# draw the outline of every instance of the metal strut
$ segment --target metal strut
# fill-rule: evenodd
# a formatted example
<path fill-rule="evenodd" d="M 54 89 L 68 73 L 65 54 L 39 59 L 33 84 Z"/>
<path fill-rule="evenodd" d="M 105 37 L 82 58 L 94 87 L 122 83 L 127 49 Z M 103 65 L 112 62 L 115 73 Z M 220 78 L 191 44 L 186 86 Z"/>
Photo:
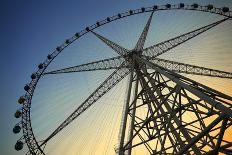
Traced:
<path fill-rule="evenodd" d="M 138 79 L 138 75 L 136 75 L 134 92 L 133 106 L 132 109 L 131 116 L 130 129 L 128 139 L 132 139 L 131 138 L 133 135 L 134 128 L 135 124 L 135 120 L 136 106 L 136 101 L 138 90 L 138 83 L 139 85 Z M 131 143 L 129 145 L 128 153 L 126 154 L 131 155 L 132 150 L 131 145 L 132 147 L 132 142 L 134 141 L 131 141 Z"/>
<path fill-rule="evenodd" d="M 129 109 L 130 99 L 132 87 L 133 80 L 134 66 L 134 62 L 132 65 L 131 72 L 129 78 L 128 88 L 127 92 L 127 96 L 125 105 L 125 109 L 123 119 L 121 132 L 119 133 L 121 133 L 120 138 L 119 151 L 119 155 L 124 155 L 124 148 L 123 150 L 125 136 L 126 130 L 127 118 Z"/>

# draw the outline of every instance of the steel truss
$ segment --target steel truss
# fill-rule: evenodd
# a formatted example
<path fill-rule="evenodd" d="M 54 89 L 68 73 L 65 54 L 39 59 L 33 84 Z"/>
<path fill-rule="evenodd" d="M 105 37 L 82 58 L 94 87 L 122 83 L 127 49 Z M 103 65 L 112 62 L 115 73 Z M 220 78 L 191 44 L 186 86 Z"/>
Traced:
<path fill-rule="evenodd" d="M 232 141 L 225 140 L 223 136 L 225 132 L 232 125 L 232 97 L 217 91 L 204 85 L 183 76 L 177 73 L 183 73 L 222 78 L 232 78 L 232 73 L 203 67 L 156 58 L 160 55 L 180 45 L 228 20 L 232 18 L 232 13 L 224 8 L 223 9 L 206 6 L 177 4 L 176 6 L 168 4 L 163 6 L 155 6 L 133 10 L 110 17 L 93 25 L 78 33 L 73 37 L 68 39 L 51 54 L 47 57 L 46 61 L 39 66 L 39 70 L 35 73 L 35 77 L 28 86 L 29 88 L 24 96 L 25 100 L 23 104 L 22 113 L 22 123 L 24 139 L 28 146 L 29 150 L 28 154 L 45 154 L 43 150 L 45 146 L 54 136 L 60 132 L 88 108 L 95 103 L 124 78 L 129 74 L 128 90 L 127 99 L 125 103 L 125 109 L 123 117 L 123 124 L 120 133 L 120 139 L 118 151 L 118 155 L 131 155 L 137 146 L 142 146 L 151 154 L 189 154 L 205 155 L 223 153 L 232 154 Z M 41 76 L 47 76 L 51 74 L 71 73 L 76 72 L 103 70 L 108 70 L 115 69 L 113 73 L 65 120 L 45 139 L 39 144 L 35 138 L 32 129 L 30 119 L 30 109 L 32 96 L 37 83 Z M 145 41 L 149 30 L 153 15 L 156 11 L 167 10 L 177 10 L 175 9 L 202 11 L 221 15 L 226 18 L 189 32 L 163 42 L 144 48 Z M 59 53 L 76 40 L 89 31 L 120 56 L 101 60 L 51 71 L 44 72 L 46 68 Z M 152 12 L 135 46 L 131 51 L 102 36 L 93 30 L 98 27 L 116 20 L 144 12 Z M 146 110 L 146 114 L 142 115 L 138 112 L 141 108 Z M 129 128 L 129 134 L 126 138 L 126 129 Z M 131 88 L 134 84 L 134 89 Z"/>

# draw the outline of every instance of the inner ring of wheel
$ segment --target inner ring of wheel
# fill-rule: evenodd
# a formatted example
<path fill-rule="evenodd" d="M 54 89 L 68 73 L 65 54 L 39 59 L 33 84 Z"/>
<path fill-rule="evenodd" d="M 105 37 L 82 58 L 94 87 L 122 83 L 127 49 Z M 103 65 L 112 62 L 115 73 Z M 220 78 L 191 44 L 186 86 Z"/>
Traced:
<path fill-rule="evenodd" d="M 45 70 L 53 60 L 60 53 L 68 46 L 81 37 L 91 31 L 97 28 L 114 21 L 120 19 L 130 16 L 143 13 L 150 12 L 155 11 L 153 12 L 164 10 L 186 10 L 199 11 L 212 13 L 227 17 L 232 18 L 232 13 L 231 11 L 225 12 L 220 8 L 213 8 L 209 9 L 208 6 L 203 6 L 197 5 L 197 7 L 194 7 L 194 5 L 187 5 L 181 6 L 180 4 L 176 4 L 174 5 L 158 5 L 160 6 L 155 5 L 151 7 L 143 7 L 139 9 L 131 10 L 109 17 L 94 24 L 77 33 L 72 37 L 68 39 L 61 45 L 55 49 L 52 53 L 48 55 L 47 59 L 42 63 L 40 65 L 39 69 L 35 72 L 36 78 L 31 80 L 32 81 L 28 84 L 30 88 L 25 94 L 24 96 L 26 100 L 25 101 L 23 105 L 22 112 L 22 122 L 23 134 L 25 141 L 26 142 L 30 153 L 34 155 L 39 154 L 37 155 L 41 154 L 45 155 L 44 151 L 38 143 L 34 135 L 31 124 L 30 114 L 31 102 L 33 95 L 34 91 L 39 80 Z"/>

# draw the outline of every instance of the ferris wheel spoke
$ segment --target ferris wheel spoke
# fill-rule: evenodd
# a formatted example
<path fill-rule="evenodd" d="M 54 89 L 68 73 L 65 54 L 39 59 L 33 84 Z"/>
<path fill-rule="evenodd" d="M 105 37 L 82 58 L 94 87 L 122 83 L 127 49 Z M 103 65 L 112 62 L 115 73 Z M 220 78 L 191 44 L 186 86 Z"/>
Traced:
<path fill-rule="evenodd" d="M 126 63 L 124 63 L 124 58 L 121 56 L 117 56 L 119 57 L 114 57 L 106 59 L 95 61 L 88 63 L 75 66 L 65 68 L 57 70 L 55 70 L 43 73 L 43 75 L 50 74 L 55 74 L 68 73 L 79 72 L 92 71 L 103 70 L 118 69 L 123 67 L 127 67 Z"/>
<path fill-rule="evenodd" d="M 102 41 L 108 46 L 111 48 L 117 53 L 121 56 L 124 56 L 128 54 L 129 52 L 129 50 L 124 48 L 124 47 L 121 46 L 108 39 L 93 31 L 91 31 L 94 35 Z"/>
<path fill-rule="evenodd" d="M 137 41 L 136 45 L 134 49 L 136 51 L 141 51 L 143 49 L 147 36 L 149 29 L 152 19 L 154 11 L 152 11 L 152 12 L 143 30 L 143 31 L 140 36 L 138 41 Z"/>
<path fill-rule="evenodd" d="M 182 73 L 197 75 L 207 76 L 214 77 L 225 78 L 232 79 L 232 74 L 231 72 L 227 72 L 213 69 L 189 64 L 172 61 L 158 58 L 154 58 L 150 60 L 150 61 L 162 67 L 175 72 Z"/>
<path fill-rule="evenodd" d="M 227 20 L 231 18 L 225 18 L 221 20 L 210 24 L 197 29 L 181 35 L 173 38 L 166 41 L 164 41 L 146 48 L 143 51 L 143 55 L 152 57 L 156 57 L 170 50 L 195 37 L 210 29 Z"/>
<path fill-rule="evenodd" d="M 130 73 L 130 70 L 126 68 L 120 68 L 125 64 L 123 64 L 119 67 L 120 69 L 115 70 L 97 89 L 80 105 L 73 113 L 54 130 L 51 135 L 48 136 L 43 142 L 40 146 L 42 146 L 45 144 L 52 138 L 62 130 L 74 120 L 86 110 L 96 102 L 104 95 L 109 91 L 116 85 L 125 77 Z"/>

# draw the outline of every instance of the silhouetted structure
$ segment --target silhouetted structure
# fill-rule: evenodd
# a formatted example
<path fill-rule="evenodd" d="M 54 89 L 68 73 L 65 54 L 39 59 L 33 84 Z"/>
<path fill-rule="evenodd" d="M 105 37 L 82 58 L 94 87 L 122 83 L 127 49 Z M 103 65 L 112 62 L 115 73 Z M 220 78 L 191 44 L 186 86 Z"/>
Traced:
<path fill-rule="evenodd" d="M 21 141 L 18 141 L 15 146 L 16 151 L 22 149 L 23 144 L 23 140 L 28 144 L 30 154 L 44 154 L 43 149 L 46 143 L 76 118 L 91 106 L 128 75 L 129 76 L 128 91 L 124 112 L 123 122 L 120 133 L 120 142 L 117 151 L 119 155 L 129 154 L 133 153 L 133 149 L 139 146 L 143 146 L 152 154 L 194 154 L 201 155 L 217 154 L 220 152 L 227 154 L 232 154 L 232 140 L 223 139 L 224 132 L 231 126 L 232 111 L 231 107 L 232 97 L 224 94 L 179 74 L 184 73 L 198 75 L 232 79 L 232 73 L 162 59 L 156 57 L 162 54 L 218 25 L 231 18 L 232 14 L 227 7 L 221 8 L 214 8 L 213 5 L 201 6 L 197 4 L 187 5 L 181 3 L 177 5 L 167 4 L 163 6 L 156 6 L 133 10 L 110 17 L 93 25 L 78 33 L 73 37 L 67 40 L 52 53 L 48 55 L 46 61 L 38 66 L 39 70 L 31 75 L 32 81 L 25 86 L 26 94 L 19 99 L 19 103 L 23 105 L 22 111 L 17 111 L 15 117 L 19 118 L 22 114 L 22 125 L 24 136 Z M 30 108 L 32 95 L 36 85 L 41 75 L 42 75 L 101 70 L 107 70 L 114 69 L 116 70 L 55 130 L 44 140 L 39 144 L 34 137 L 30 121 Z M 146 48 L 144 46 L 152 18 L 155 11 L 174 9 L 193 10 L 214 13 L 226 17 L 221 20 L 168 40 Z M 46 68 L 55 57 L 67 46 L 86 33 L 92 33 L 104 43 L 115 51 L 120 56 L 76 66 L 48 72 L 44 72 Z M 143 12 L 152 12 L 133 50 L 129 50 L 113 42 L 94 31 L 98 27 L 115 20 Z M 15 126 L 14 132 L 17 133 L 21 130 L 20 126 Z M 146 115 L 141 115 L 138 111 L 146 109 Z M 128 136 L 126 133 L 127 129 L 129 132 Z"/>

